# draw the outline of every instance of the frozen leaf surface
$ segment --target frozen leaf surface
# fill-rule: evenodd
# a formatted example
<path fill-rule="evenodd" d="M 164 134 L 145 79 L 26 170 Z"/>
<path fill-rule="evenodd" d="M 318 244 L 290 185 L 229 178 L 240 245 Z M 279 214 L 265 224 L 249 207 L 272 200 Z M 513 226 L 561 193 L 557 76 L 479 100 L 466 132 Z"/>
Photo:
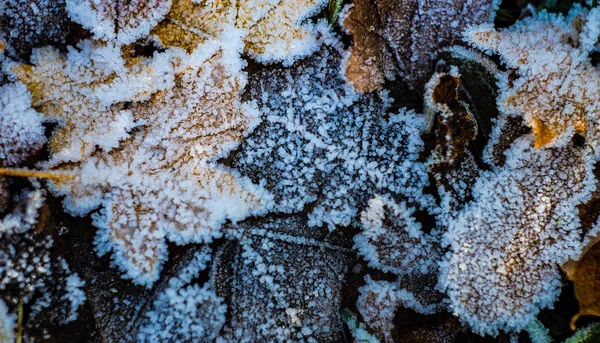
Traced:
<path fill-rule="evenodd" d="M 326 4 L 327 0 L 247 0 L 239 1 L 229 0 L 209 1 L 173 0 L 173 5 L 165 20 L 160 23 L 153 31 L 163 45 L 181 47 L 191 51 L 200 43 L 211 37 L 216 38 L 226 34 L 234 28 L 240 29 L 245 46 L 245 51 L 252 57 L 261 62 L 278 61 L 285 61 L 290 64 L 294 57 L 309 55 L 316 49 L 315 36 L 315 29 L 308 24 L 302 24 L 303 20 L 317 12 Z"/>
<path fill-rule="evenodd" d="M 385 93 L 360 95 L 347 85 L 334 67 L 340 60 L 337 40 L 325 32 L 320 52 L 288 68 L 272 67 L 251 76 L 248 97 L 257 101 L 265 121 L 244 141 L 239 151 L 232 156 L 233 166 L 257 182 L 264 182 L 267 189 L 274 193 L 277 211 L 292 213 L 304 209 L 309 212 L 309 224 L 315 226 L 325 223 L 332 229 L 336 226 L 357 225 L 357 216 L 374 193 L 391 193 L 423 206 L 431 200 L 420 191 L 428 182 L 424 165 L 416 161 L 423 147 L 419 134 L 425 124 L 423 118 L 412 111 L 401 108 L 397 114 L 386 114 L 390 100 Z"/>
<path fill-rule="evenodd" d="M 560 290 L 560 274 L 558 266 L 579 253 L 581 242 L 577 205 L 587 201 L 594 188 L 593 161 L 589 154 L 589 149 L 570 146 L 535 149 L 532 135 L 528 135 L 517 140 L 506 154 L 507 158 L 504 166 L 482 174 L 473 190 L 474 201 L 465 207 L 456 220 L 452 222 L 444 240 L 451 250 L 441 265 L 440 284 L 445 287 L 455 314 L 479 333 L 497 335 L 499 330 L 520 331 L 533 321 L 540 309 L 551 306 Z"/>
<path fill-rule="evenodd" d="M 490 25 L 484 25 L 470 29 L 465 33 L 466 39 L 476 47 L 488 53 L 498 54 L 507 67 L 514 69 L 518 77 L 510 83 L 506 80 L 500 87 L 501 92 L 499 102 L 503 112 L 522 116 L 535 135 L 535 147 L 541 147 L 552 142 L 568 132 L 579 132 L 594 145 L 598 145 L 598 117 L 600 100 L 599 83 L 600 72 L 591 63 L 589 55 L 594 49 L 598 34 L 597 30 L 598 22 L 596 18 L 600 9 L 592 9 L 589 13 L 580 7 L 572 10 L 568 16 L 543 12 L 519 22 L 509 28 L 497 30 Z M 571 137 L 562 136 L 563 140 Z"/>
<path fill-rule="evenodd" d="M 354 36 L 351 52 L 344 66 L 344 71 L 349 81 L 360 91 L 369 92 L 381 87 L 385 79 L 393 79 L 398 75 L 420 92 L 432 71 L 434 54 L 440 49 L 461 42 L 462 31 L 470 25 L 492 22 L 499 1 L 495 0 L 460 1 L 446 0 L 442 1 L 420 0 L 376 0 L 355 0 L 342 18 L 343 26 Z"/>
<path fill-rule="evenodd" d="M 338 319 L 341 304 L 343 279 L 350 262 L 349 250 L 328 235 L 328 231 L 308 227 L 303 217 L 291 217 L 283 219 L 266 219 L 240 224 L 229 229 L 230 238 L 237 238 L 235 245 L 225 246 L 215 264 L 212 275 L 219 293 L 223 294 L 231 305 L 231 320 L 226 324 L 221 338 L 226 341 L 247 342 L 269 341 L 276 342 L 336 342 L 342 339 L 342 328 Z M 226 272 L 230 267 L 232 272 L 229 277 Z"/>
<path fill-rule="evenodd" d="M 66 0 L 66 9 L 72 20 L 80 24 L 94 34 L 95 38 L 116 42 L 120 44 L 128 44 L 134 42 L 138 39 L 147 36 L 150 31 L 169 11 L 172 0 Z"/>

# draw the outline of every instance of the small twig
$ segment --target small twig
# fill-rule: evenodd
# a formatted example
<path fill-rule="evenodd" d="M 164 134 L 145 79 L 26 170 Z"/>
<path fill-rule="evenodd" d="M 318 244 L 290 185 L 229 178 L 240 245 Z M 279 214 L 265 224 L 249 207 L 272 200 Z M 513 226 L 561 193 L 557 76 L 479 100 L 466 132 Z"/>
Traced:
<path fill-rule="evenodd" d="M 17 311 L 18 317 L 17 316 L 16 335 L 16 343 L 22 343 L 23 329 L 23 301 L 20 301 L 18 305 Z"/>
<path fill-rule="evenodd" d="M 23 177 L 27 178 L 28 177 L 48 179 L 59 180 L 71 180 L 77 177 L 74 175 L 55 173 L 48 171 L 40 171 L 34 170 L 20 169 L 0 168 L 0 175 L 16 177 Z"/>

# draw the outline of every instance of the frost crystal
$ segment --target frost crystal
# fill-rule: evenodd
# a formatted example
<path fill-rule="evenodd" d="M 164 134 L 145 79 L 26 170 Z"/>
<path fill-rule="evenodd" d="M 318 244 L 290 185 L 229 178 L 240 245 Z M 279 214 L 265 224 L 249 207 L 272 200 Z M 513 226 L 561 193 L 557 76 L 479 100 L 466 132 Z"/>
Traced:
<path fill-rule="evenodd" d="M 188 342 L 206 342 L 214 340 L 224 324 L 227 306 L 223 303 L 223 299 L 217 296 L 208 283 L 201 287 L 196 284 L 189 285 L 205 268 L 211 256 L 207 249 L 196 253 L 188 265 L 174 277 L 169 280 L 168 287 L 160 293 L 154 302 L 152 310 L 146 313 L 144 323 L 138 334 L 137 342 L 163 342 L 167 341 Z"/>
<path fill-rule="evenodd" d="M 163 45 L 182 47 L 190 51 L 196 48 L 198 44 L 211 37 L 218 37 L 234 27 L 242 30 L 245 47 L 245 51 L 252 57 L 261 62 L 282 61 L 288 64 L 292 63 L 294 57 L 305 56 L 315 51 L 316 47 L 314 29 L 308 24 L 301 24 L 304 20 L 321 9 L 328 2 L 324 0 L 283 0 L 279 1 L 265 0 L 251 0 L 237 1 L 231 0 L 215 1 L 173 0 L 173 5 L 165 20 L 158 25 L 153 31 Z"/>
<path fill-rule="evenodd" d="M 233 155 L 233 166 L 258 183 L 263 181 L 267 189 L 274 193 L 277 211 L 292 213 L 306 208 L 309 212 L 309 224 L 315 226 L 325 223 L 332 229 L 337 225 L 355 225 L 359 213 L 366 205 L 366 201 L 376 193 L 392 193 L 422 207 L 431 200 L 420 192 L 428 181 L 424 165 L 416 161 L 423 145 L 419 135 L 424 126 L 423 117 L 403 108 L 396 114 L 386 115 L 390 100 L 385 93 L 359 95 L 346 84 L 333 67 L 340 62 L 340 53 L 336 48 L 338 41 L 325 31 L 322 38 L 325 42 L 317 54 L 299 62 L 290 68 L 274 67 L 251 76 L 249 96 L 258 102 L 264 121 L 243 143 L 239 151 Z"/>
<path fill-rule="evenodd" d="M 19 82 L 14 84 L 8 84 L 0 87 L 0 166 L 13 166 L 22 162 L 29 156 L 40 148 L 45 143 L 44 129 L 42 125 L 42 116 L 31 108 L 31 95 L 25 86 Z"/>
<path fill-rule="evenodd" d="M 473 202 L 466 206 L 444 236 L 444 243 L 451 248 L 441 266 L 440 284 L 445 288 L 451 301 L 451 308 L 459 318 L 470 325 L 476 333 L 497 335 L 499 330 L 520 331 L 533 321 L 540 309 L 550 307 L 560 290 L 560 273 L 557 266 L 579 254 L 581 243 L 577 206 L 587 200 L 594 188 L 593 161 L 589 155 L 589 149 L 568 146 L 533 149 L 533 137 L 526 136 L 517 140 L 506 154 L 507 158 L 504 166 L 482 174 L 473 191 Z"/>
<path fill-rule="evenodd" d="M 599 72 L 591 63 L 589 54 L 595 49 L 595 43 L 598 37 L 598 18 L 600 8 L 592 9 L 589 13 L 578 6 L 565 16 L 543 12 L 519 22 L 509 28 L 496 30 L 490 24 L 472 28 L 465 33 L 466 40 L 487 53 L 499 54 L 505 64 L 516 71 L 518 78 L 509 83 L 507 79 L 500 86 L 501 94 L 499 102 L 504 113 L 521 115 L 532 129 L 536 137 L 535 146 L 540 147 L 553 141 L 562 134 L 570 130 L 580 133 L 596 146 L 600 135 L 598 117 L 600 110 Z"/>
<path fill-rule="evenodd" d="M 266 219 L 253 223 L 240 224 L 230 229 L 229 234 L 237 239 L 237 243 L 221 252 L 221 256 L 216 262 L 213 273 L 215 280 L 223 280 L 217 283 L 217 289 L 229 298 L 231 305 L 231 320 L 225 327 L 221 338 L 228 342 L 336 342 L 342 339 L 342 329 L 339 325 L 338 315 L 342 296 L 342 282 L 349 263 L 348 254 L 349 250 L 328 239 L 328 231 L 308 228 L 305 219 L 297 216 L 284 219 Z M 225 274 L 231 264 L 231 276 Z"/>

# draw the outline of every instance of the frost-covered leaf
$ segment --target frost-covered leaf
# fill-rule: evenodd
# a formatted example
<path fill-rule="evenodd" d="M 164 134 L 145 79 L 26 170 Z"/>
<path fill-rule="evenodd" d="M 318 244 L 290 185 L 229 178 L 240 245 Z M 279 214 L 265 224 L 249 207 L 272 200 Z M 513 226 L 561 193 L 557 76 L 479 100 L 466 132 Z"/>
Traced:
<path fill-rule="evenodd" d="M 521 115 L 528 126 L 532 128 L 536 138 L 535 146 L 540 147 L 552 142 L 563 134 L 579 132 L 596 146 L 599 137 L 597 116 L 600 112 L 599 72 L 591 63 L 589 54 L 594 50 L 598 35 L 598 17 L 600 9 L 596 8 L 588 12 L 580 7 L 576 7 L 566 16 L 542 12 L 517 23 L 510 28 L 497 30 L 490 25 L 484 25 L 472 28 L 465 33 L 466 40 L 487 53 L 499 54 L 505 65 L 515 71 L 517 78 L 511 81 L 505 80 L 500 86 L 500 96 L 499 103 L 503 113 Z"/>
<path fill-rule="evenodd" d="M 0 219 L 0 299 L 15 308 L 19 304 L 27 306 L 27 324 L 28 335 L 46 324 L 53 325 L 62 325 L 73 321 L 77 318 L 79 307 L 84 303 L 86 298 L 81 288 L 83 284 L 76 273 L 71 272 L 68 265 L 62 258 L 53 256 L 50 251 L 54 241 L 51 236 L 43 232 L 46 217 L 44 213 L 47 209 L 43 207 L 44 191 L 37 189 L 25 191 L 14 199 L 14 206 L 9 213 Z"/>
<path fill-rule="evenodd" d="M 191 284 L 192 280 L 198 278 L 201 271 L 205 268 L 211 256 L 209 250 L 206 248 L 195 253 L 187 265 L 168 281 L 168 285 L 155 299 L 150 311 L 146 312 L 137 336 L 137 342 L 163 342 L 167 341 L 188 342 L 203 342 L 214 341 L 224 324 L 227 307 L 207 282 L 202 288 L 196 284 Z"/>
<path fill-rule="evenodd" d="M 576 333 L 572 336 L 563 342 L 565 343 L 590 343 L 597 342 L 600 338 L 600 323 L 593 323 L 583 328 L 578 329 Z"/>
<path fill-rule="evenodd" d="M 65 0 L 4 0 L 0 9 L 0 40 L 4 40 L 7 46 L 7 51 L 8 55 L 14 58 L 27 59 L 31 53 L 33 48 L 49 45 L 56 45 L 65 44 L 70 33 L 73 27 L 73 23 L 68 18 L 65 6 Z"/>
<path fill-rule="evenodd" d="M 358 251 L 368 262 L 370 267 L 375 268 L 398 275 L 406 275 L 435 273 L 437 269 L 437 262 L 441 254 L 435 234 L 425 234 L 422 230 L 421 225 L 413 217 L 414 209 L 407 207 L 405 203 L 397 203 L 388 196 L 378 196 L 370 200 L 368 208 L 361 213 L 361 225 L 362 231 L 354 237 L 355 247 Z"/>
<path fill-rule="evenodd" d="M 304 218 L 298 216 L 280 219 L 250 220 L 227 229 L 229 236 L 237 239 L 234 243 L 222 247 L 211 274 L 218 294 L 224 296 L 231 310 L 221 338 L 228 342 L 291 342 L 302 341 L 339 342 L 343 336 L 342 324 L 338 317 L 341 304 L 343 279 L 350 262 L 349 249 L 339 245 L 338 241 L 324 229 L 308 228 Z"/>
<path fill-rule="evenodd" d="M 42 126 L 42 116 L 31 107 L 31 95 L 25 86 L 22 83 L 6 84 L 0 88 L 0 167 L 13 166 L 17 165 L 41 148 L 45 141 L 44 130 Z"/>
<path fill-rule="evenodd" d="M 473 24 L 487 23 L 492 20 L 499 1 L 495 0 L 461 1 L 446 0 L 442 1 L 418 0 L 376 0 L 355 0 L 342 19 L 344 27 L 353 35 L 353 44 L 351 52 L 344 66 L 344 71 L 349 81 L 360 91 L 369 92 L 381 87 L 385 79 L 393 79 L 399 75 L 420 93 L 432 70 L 434 54 L 441 48 L 450 46 L 460 42 L 462 30 Z"/>
<path fill-rule="evenodd" d="M 274 193 L 277 211 L 290 213 L 306 209 L 309 213 L 309 224 L 315 226 L 325 223 L 332 229 L 336 226 L 357 225 L 358 214 L 366 207 L 366 202 L 377 193 L 399 196 L 422 209 L 431 199 L 422 195 L 422 189 L 428 182 L 424 164 L 416 161 L 424 145 L 419 135 L 425 124 L 421 115 L 402 108 L 395 114 L 385 114 L 391 101 L 386 92 L 375 94 L 358 94 L 345 83 L 334 66 L 340 62 L 340 51 L 335 48 L 339 43 L 330 33 L 322 32 L 324 42 L 318 53 L 288 68 L 272 67 L 250 76 L 248 96 L 258 102 L 264 121 L 243 143 L 238 151 L 231 158 L 233 166 Z"/>
<path fill-rule="evenodd" d="M 47 67 L 49 76 L 44 80 L 28 82 L 34 94 L 34 102 L 42 112 L 62 117 L 67 123 L 54 135 L 53 140 L 64 152 L 49 164 L 56 172 L 70 177 L 53 183 L 54 193 L 67 196 L 64 203 L 70 213 L 82 215 L 101 205 L 102 209 L 95 217 L 95 224 L 100 228 L 97 240 L 99 252 L 104 253 L 113 250 L 113 257 L 129 278 L 147 286 L 156 280 L 162 263 L 166 258 L 166 238 L 179 244 L 207 241 L 219 235 L 219 226 L 227 219 L 237 220 L 264 206 L 268 196 L 259 188 L 218 167 L 214 161 L 236 146 L 258 119 L 255 107 L 240 100 L 240 92 L 246 82 L 236 42 L 221 43 L 209 41 L 190 54 L 180 49 L 170 49 L 147 60 L 123 60 L 118 49 L 95 45 L 89 42 L 82 43 L 82 51 L 71 50 L 70 55 L 57 69 L 54 64 L 62 59 L 54 50 L 40 50 L 41 59 L 50 56 L 47 63 L 38 63 L 42 69 Z M 21 71 L 37 79 L 40 74 L 23 67 Z M 36 99 L 35 94 L 48 97 L 48 101 Z M 46 87 L 43 81 L 56 79 Z M 58 163 L 81 160 L 80 163 Z"/>
<path fill-rule="evenodd" d="M 171 9 L 165 19 L 152 31 L 164 46 L 178 46 L 190 51 L 209 38 L 235 39 L 236 32 L 235 28 L 239 29 L 245 45 L 245 51 L 252 57 L 261 62 L 282 61 L 289 63 L 296 57 L 308 55 L 316 49 L 315 40 L 315 30 L 308 24 L 301 24 L 305 19 L 325 6 L 328 0 L 247 0 L 239 1 L 229 0 L 207 1 L 181 0 L 174 0 Z"/>
<path fill-rule="evenodd" d="M 497 335 L 499 330 L 520 331 L 533 321 L 540 309 L 551 306 L 560 290 L 560 274 L 557 266 L 578 254 L 582 247 L 577 206 L 587 200 L 595 186 L 593 163 L 589 149 L 569 145 L 535 150 L 533 137 L 529 135 L 518 139 L 506 153 L 507 159 L 504 166 L 482 173 L 473 190 L 473 200 L 452 223 L 443 241 L 451 250 L 441 265 L 441 283 L 450 298 L 452 311 L 464 322 L 468 323 L 476 333 Z"/>
<path fill-rule="evenodd" d="M 169 11 L 171 4 L 171 0 L 70 0 L 66 0 L 66 9 L 72 20 L 80 24 L 94 34 L 96 38 L 116 42 L 120 44 L 128 44 L 134 42 L 138 39 L 147 36 L 150 31 L 158 22 L 162 20 Z"/>

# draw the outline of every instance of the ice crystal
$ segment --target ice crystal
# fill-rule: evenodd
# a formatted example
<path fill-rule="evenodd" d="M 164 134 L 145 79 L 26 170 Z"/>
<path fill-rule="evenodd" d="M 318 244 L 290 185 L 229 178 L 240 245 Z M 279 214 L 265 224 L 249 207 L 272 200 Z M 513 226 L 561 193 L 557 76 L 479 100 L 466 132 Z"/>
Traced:
<path fill-rule="evenodd" d="M 153 305 L 152 310 L 145 314 L 145 321 L 137 336 L 137 342 L 161 342 L 174 340 L 178 342 L 203 342 L 214 341 L 225 322 L 225 315 L 228 308 L 223 303 L 223 299 L 217 296 L 208 283 L 201 287 L 197 284 L 189 285 L 192 280 L 198 277 L 201 271 L 205 268 L 211 256 L 207 249 L 196 252 L 191 261 L 174 277 L 169 280 L 167 288 L 159 294 Z"/>
<path fill-rule="evenodd" d="M 496 30 L 490 25 L 484 25 L 472 28 L 465 33 L 465 38 L 476 47 L 488 53 L 498 54 L 506 66 L 515 70 L 517 78 L 509 83 L 507 79 L 501 86 L 500 102 L 502 111 L 511 114 L 521 115 L 532 129 L 536 137 L 535 146 L 540 147 L 550 143 L 569 130 L 582 133 L 592 144 L 597 145 L 598 137 L 598 118 L 600 99 L 598 81 L 600 74 L 590 61 L 590 53 L 594 50 L 598 35 L 598 22 L 599 8 L 592 9 L 589 13 L 578 6 L 566 16 L 541 12 L 531 17 L 518 22 L 510 28 Z"/>
<path fill-rule="evenodd" d="M 230 314 L 231 320 L 226 324 L 221 338 L 226 341 L 247 342 L 271 341 L 276 342 L 336 342 L 342 338 L 342 329 L 339 325 L 338 317 L 344 275 L 349 263 L 349 250 L 337 244 L 333 237 L 328 237 L 328 231 L 306 227 L 306 219 L 300 217 L 292 217 L 283 219 L 267 219 L 239 224 L 228 230 L 230 237 L 237 238 L 235 245 L 224 246 L 215 264 L 213 275 L 218 293 L 223 293 L 232 305 Z M 228 265 L 231 269 L 231 276 L 227 275 Z"/>
<path fill-rule="evenodd" d="M 140 38 L 147 36 L 151 29 L 168 13 L 171 4 L 171 0 L 144 0 L 132 1 L 110 0 L 106 1 L 88 0 L 66 0 L 66 9 L 72 20 L 80 24 L 85 28 L 90 30 L 94 34 L 96 39 L 103 39 L 117 42 L 121 44 L 128 44 L 133 42 Z"/>
<path fill-rule="evenodd" d="M 239 152 L 233 155 L 233 166 L 257 182 L 264 182 L 267 189 L 274 193 L 277 211 L 292 213 L 304 209 L 309 210 L 309 224 L 315 226 L 325 223 L 332 229 L 337 225 L 356 225 L 356 219 L 370 197 L 377 193 L 391 193 L 423 206 L 430 200 L 420 192 L 428 182 L 424 164 L 416 162 L 423 147 L 419 134 L 425 124 L 421 116 L 409 110 L 400 109 L 397 114 L 386 114 L 390 100 L 385 93 L 359 95 L 345 83 L 333 66 L 340 62 L 340 53 L 336 48 L 339 42 L 329 33 L 323 32 L 323 43 L 319 52 L 289 68 L 273 67 L 252 76 L 249 83 L 249 96 L 258 102 L 264 121 L 243 143 Z"/>
<path fill-rule="evenodd" d="M 450 250 L 441 266 L 440 284 L 445 288 L 450 299 L 452 310 L 463 321 L 469 324 L 476 333 L 497 335 L 499 330 L 519 331 L 531 323 L 540 309 L 550 307 L 560 290 L 560 273 L 557 266 L 578 255 L 581 244 L 577 206 L 587 200 L 595 186 L 589 149 L 570 146 L 555 146 L 543 149 L 534 149 L 533 137 L 528 135 L 518 139 L 506 153 L 506 161 L 503 167 L 498 167 L 481 175 L 473 190 L 473 200 L 450 225 L 449 230 L 444 239 Z"/>
<path fill-rule="evenodd" d="M 308 24 L 301 24 L 305 19 L 314 13 L 318 12 L 327 2 L 326 0 L 284 0 L 280 1 L 264 0 L 255 0 L 235 1 L 231 0 L 215 1 L 173 0 L 172 7 L 165 20 L 158 25 L 153 31 L 163 45 L 183 47 L 189 51 L 195 49 L 198 44 L 210 37 L 219 37 L 225 31 L 230 30 L 234 27 L 242 30 L 245 50 L 250 56 L 261 62 L 280 61 L 291 63 L 294 57 L 304 56 L 313 52 L 316 47 L 314 29 Z"/>
<path fill-rule="evenodd" d="M 6 84 L 0 88 L 0 167 L 13 166 L 17 165 L 22 162 L 29 156 L 37 151 L 45 142 L 44 130 L 42 124 L 42 116 L 31 107 L 31 95 L 25 86 L 22 83 Z"/>
<path fill-rule="evenodd" d="M 353 6 L 348 8 L 341 19 L 345 28 L 352 34 L 353 40 L 352 48 L 343 68 L 348 79 L 358 90 L 368 92 L 381 87 L 385 79 L 394 79 L 398 74 L 413 86 L 417 91 L 422 92 L 422 88 L 432 71 L 433 56 L 439 49 L 461 42 L 461 32 L 469 25 L 492 22 L 499 0 L 458 1 L 450 0 L 439 1 L 419 0 L 380 0 L 376 1 L 366 0 L 353 0 Z"/>

